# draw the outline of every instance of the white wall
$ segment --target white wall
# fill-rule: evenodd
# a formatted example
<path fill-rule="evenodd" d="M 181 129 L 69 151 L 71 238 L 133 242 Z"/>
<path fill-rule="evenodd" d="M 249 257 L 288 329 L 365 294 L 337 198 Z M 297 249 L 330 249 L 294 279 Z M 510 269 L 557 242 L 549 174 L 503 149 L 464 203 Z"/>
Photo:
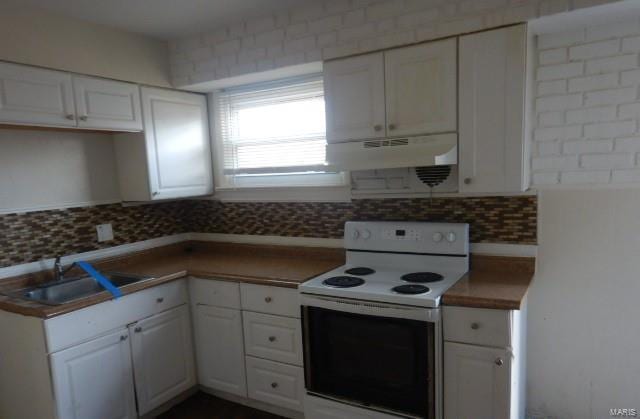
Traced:
<path fill-rule="evenodd" d="M 329 59 L 500 26 L 505 24 L 523 22 L 533 18 L 615 1 L 611 0 L 450 0 L 444 1 L 418 0 L 319 0 L 310 5 L 301 6 L 285 12 L 267 15 L 249 21 L 235 22 L 226 27 L 212 28 L 211 32 L 174 41 L 169 43 L 172 79 L 175 86 L 185 86 L 260 71 Z"/>
<path fill-rule="evenodd" d="M 539 210 L 539 246 L 536 276 L 529 294 L 528 349 L 528 409 L 539 417 L 570 418 L 609 418 L 609 408 L 640 408 L 640 305 L 638 301 L 640 293 L 640 189 L 601 189 L 577 191 L 544 191 L 540 193 Z"/>
<path fill-rule="evenodd" d="M 101 203 L 119 201 L 119 191 L 117 183 L 113 140 L 110 134 L 81 133 L 58 131 L 37 131 L 0 129 L 0 214 L 19 210 L 45 208 L 56 208 L 91 203 Z"/>
<path fill-rule="evenodd" d="M 5 60 L 98 76 L 166 87 L 170 85 L 167 47 L 165 42 L 70 18 L 12 5 L 0 5 L 0 60 Z"/>
<path fill-rule="evenodd" d="M 583 29 L 540 36 L 537 41 L 536 98 L 536 124 L 532 162 L 533 184 L 537 186 L 580 184 L 630 184 L 640 182 L 640 96 L 640 19 L 636 19 Z"/>

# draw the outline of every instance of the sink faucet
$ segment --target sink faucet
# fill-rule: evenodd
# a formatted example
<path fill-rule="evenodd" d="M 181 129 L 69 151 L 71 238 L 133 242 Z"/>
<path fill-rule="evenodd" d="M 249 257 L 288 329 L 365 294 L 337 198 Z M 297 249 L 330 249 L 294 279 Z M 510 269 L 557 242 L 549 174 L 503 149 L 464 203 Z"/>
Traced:
<path fill-rule="evenodd" d="M 57 256 L 55 259 L 53 271 L 55 281 L 62 281 L 64 278 L 64 274 L 74 267 L 75 263 L 75 262 L 70 265 L 65 269 L 63 267 L 61 261 L 61 256 Z"/>

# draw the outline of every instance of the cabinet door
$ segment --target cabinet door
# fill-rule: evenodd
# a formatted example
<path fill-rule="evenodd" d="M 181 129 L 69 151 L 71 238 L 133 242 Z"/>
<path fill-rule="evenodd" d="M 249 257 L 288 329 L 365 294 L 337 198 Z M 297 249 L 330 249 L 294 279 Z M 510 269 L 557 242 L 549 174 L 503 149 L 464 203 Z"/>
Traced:
<path fill-rule="evenodd" d="M 327 142 L 340 142 L 385 137 L 384 73 L 383 53 L 376 53 L 327 62 L 324 65 L 324 79 L 327 134 Z"/>
<path fill-rule="evenodd" d="M 0 63 L 0 122 L 10 124 L 39 125 L 69 127 L 76 127 L 71 76 L 67 73 L 7 63 Z"/>
<path fill-rule="evenodd" d="M 83 419 L 90 418 L 113 419 L 132 419 L 137 418 L 130 348 L 128 339 L 129 331 L 125 329 L 86 343 L 50 355 L 53 383 L 59 419 Z"/>
<path fill-rule="evenodd" d="M 440 41 L 391 50 L 385 53 L 385 70 L 387 122 L 387 135 L 392 136 L 400 136 L 449 132 L 456 132 L 456 107 L 457 103 L 456 82 L 457 73 L 456 66 L 456 39 Z"/>
<path fill-rule="evenodd" d="M 151 317 L 130 326 L 132 339 L 133 361 L 139 413 L 143 415 L 194 386 L 196 382 L 189 311 L 186 304 L 179 307 Z"/>
<path fill-rule="evenodd" d="M 526 189 L 524 178 L 524 111 L 526 56 L 525 58 L 526 30 L 524 25 L 494 30 L 460 37 L 460 113 L 459 150 L 460 192 L 517 192 Z"/>
<path fill-rule="evenodd" d="M 214 389 L 245 397 L 247 396 L 243 343 L 241 314 L 239 310 L 200 305 L 194 307 L 195 317 L 195 334 L 199 384 Z"/>
<path fill-rule="evenodd" d="M 139 87 L 134 84 L 88 77 L 74 76 L 73 81 L 75 100 L 78 116 L 78 126 L 82 128 L 136 131 L 142 131 L 142 119 Z"/>
<path fill-rule="evenodd" d="M 444 346 L 444 415 L 446 419 L 474 418 L 479 419 L 505 419 L 510 417 L 510 386 L 511 358 L 507 350 L 446 342 Z"/>
<path fill-rule="evenodd" d="M 142 88 L 142 96 L 151 199 L 164 199 L 205 195 L 213 192 L 212 169 L 206 100 L 204 95 L 151 88 Z"/>

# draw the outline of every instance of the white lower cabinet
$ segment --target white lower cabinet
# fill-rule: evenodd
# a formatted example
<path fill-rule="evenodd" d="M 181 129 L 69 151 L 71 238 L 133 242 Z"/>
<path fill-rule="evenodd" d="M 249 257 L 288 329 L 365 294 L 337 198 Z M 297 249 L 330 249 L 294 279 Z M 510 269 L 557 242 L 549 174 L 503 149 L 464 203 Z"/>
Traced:
<path fill-rule="evenodd" d="M 444 368 L 446 375 L 444 392 L 446 418 L 502 419 L 510 417 L 509 403 L 510 399 L 510 386 L 511 356 L 505 349 L 481 347 L 481 346 L 444 342 Z"/>
<path fill-rule="evenodd" d="M 138 322 L 130 327 L 132 339 L 131 343 L 139 413 L 145 414 L 189 389 L 196 384 L 194 359 L 189 311 L 186 304 L 177 308 Z"/>
<path fill-rule="evenodd" d="M 277 362 L 246 356 L 248 390 L 248 394 L 250 398 L 268 403 L 293 410 L 300 411 L 304 410 L 303 400 L 305 391 L 304 386 L 304 373 L 302 368 Z"/>
<path fill-rule="evenodd" d="M 242 332 L 242 320 L 240 310 L 202 305 L 198 304 L 194 308 L 194 324 L 198 370 L 198 379 L 200 384 L 212 389 L 224 391 L 242 397 L 247 397 L 246 379 L 244 365 L 243 339 Z"/>
<path fill-rule="evenodd" d="M 129 333 L 126 328 L 94 340 L 51 355 L 50 359 L 54 391 L 57 401 L 57 414 L 59 419 L 85 419 L 89 418 L 112 419 L 132 419 L 137 418 L 131 355 L 129 343 Z"/>

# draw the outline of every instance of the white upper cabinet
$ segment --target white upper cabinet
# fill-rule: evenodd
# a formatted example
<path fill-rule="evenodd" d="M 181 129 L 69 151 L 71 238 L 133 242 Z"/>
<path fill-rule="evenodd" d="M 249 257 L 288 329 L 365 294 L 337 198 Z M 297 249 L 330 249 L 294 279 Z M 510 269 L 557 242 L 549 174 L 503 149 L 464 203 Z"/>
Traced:
<path fill-rule="evenodd" d="M 118 170 L 118 175 L 123 201 L 143 201 L 178 198 L 211 194 L 213 190 L 212 168 L 206 99 L 204 95 L 154 88 L 142 87 L 141 91 L 145 134 L 116 134 L 115 141 Z"/>
<path fill-rule="evenodd" d="M 324 64 L 324 76 L 327 137 L 327 142 L 340 142 L 353 140 L 385 137 L 384 71 L 383 52 L 328 62 Z"/>
<path fill-rule="evenodd" d="M 78 126 L 84 128 L 114 130 L 121 130 L 142 131 L 142 118 L 139 87 L 134 84 L 81 76 L 73 76 L 73 83 L 78 119 Z"/>
<path fill-rule="evenodd" d="M 0 123 L 11 124 L 56 126 L 61 127 L 76 127 L 76 122 L 71 75 L 67 73 L 8 63 L 0 63 Z"/>
<path fill-rule="evenodd" d="M 403 136 L 450 132 L 456 132 L 456 51 L 456 38 L 435 42 L 391 50 L 385 53 L 386 109 L 387 131 L 388 136 Z"/>
<path fill-rule="evenodd" d="M 526 50 L 526 25 L 519 25 L 460 37 L 460 73 L 459 86 L 460 90 L 459 147 L 460 192 L 518 192 L 526 189 L 526 153 L 524 137 Z"/>
<path fill-rule="evenodd" d="M 400 136 L 455 132 L 457 127 L 457 102 L 456 83 L 457 43 L 456 38 L 377 53 L 330 61 L 324 64 L 327 140 L 331 143 Z"/>

